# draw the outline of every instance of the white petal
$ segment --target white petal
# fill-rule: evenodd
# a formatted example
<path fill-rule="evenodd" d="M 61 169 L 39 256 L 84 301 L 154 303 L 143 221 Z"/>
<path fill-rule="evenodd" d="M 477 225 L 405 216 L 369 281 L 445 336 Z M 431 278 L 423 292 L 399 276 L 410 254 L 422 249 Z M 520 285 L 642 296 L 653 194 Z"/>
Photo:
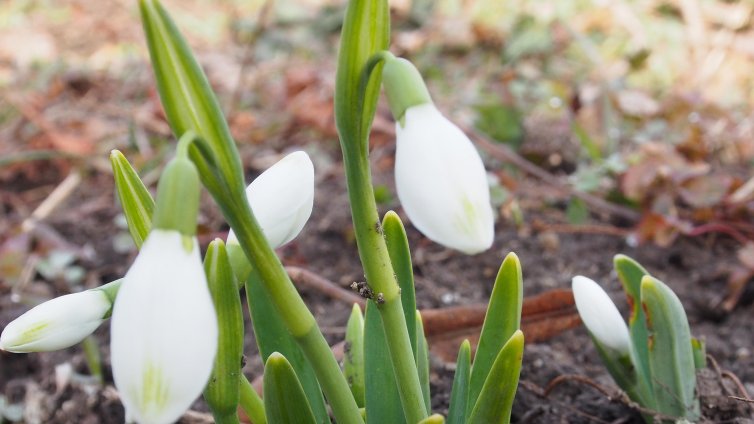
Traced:
<path fill-rule="evenodd" d="M 304 151 L 296 151 L 286 156 L 261 174 L 247 187 L 246 193 L 253 212 L 271 246 L 277 248 L 289 242 L 298 235 L 311 215 L 313 206 L 314 188 L 314 167 L 309 157 Z M 227 243 L 238 243 L 232 229 L 227 238 Z"/>
<path fill-rule="evenodd" d="M 0 336 L 0 349 L 15 352 L 34 352 L 58 350 L 71 346 L 81 341 L 97 329 L 111 305 L 105 293 L 99 290 L 90 290 L 82 292 L 66 295 L 53 299 L 36 306 L 7 325 Z"/>
<path fill-rule="evenodd" d="M 630 344 L 629 334 L 626 324 L 617 308 L 608 295 L 595 281 L 583 276 L 575 276 L 572 280 L 572 287 L 578 312 L 583 322 L 592 335 L 603 344 L 621 353 L 628 353 Z"/>
<path fill-rule="evenodd" d="M 404 210 L 416 228 L 433 241 L 469 254 L 478 253 L 487 249 L 492 245 L 494 234 L 494 223 L 486 173 L 480 156 L 467 136 L 456 126 L 439 113 L 433 104 L 425 104 L 409 108 L 405 115 L 405 126 L 396 123 L 397 140 L 395 173 L 397 192 Z"/>
<path fill-rule="evenodd" d="M 217 346 L 217 320 L 195 238 L 188 239 L 174 231 L 152 230 L 134 263 L 124 278 L 113 309 L 111 328 L 111 355 L 114 379 L 129 416 L 142 423 L 171 423 L 179 418 L 204 389 L 212 369 Z"/>

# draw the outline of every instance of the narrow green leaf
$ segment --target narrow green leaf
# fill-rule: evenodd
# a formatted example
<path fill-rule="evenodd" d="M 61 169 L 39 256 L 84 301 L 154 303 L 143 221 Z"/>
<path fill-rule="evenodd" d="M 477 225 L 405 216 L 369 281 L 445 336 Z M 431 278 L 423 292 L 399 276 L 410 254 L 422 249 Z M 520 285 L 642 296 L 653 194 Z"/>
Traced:
<path fill-rule="evenodd" d="M 592 336 L 592 340 L 596 349 L 598 352 L 603 363 L 618 386 L 634 401 L 646 408 L 651 409 L 654 407 L 654 397 L 652 393 L 648 391 L 646 386 L 642 384 L 636 371 L 636 367 L 630 355 L 624 355 L 604 345 L 596 338 Z"/>
<path fill-rule="evenodd" d="M 268 358 L 265 364 L 264 377 L 264 400 L 265 410 L 268 422 L 275 424 L 296 424 L 317 423 L 300 382 L 293 368 L 283 355 L 275 351 Z"/>
<path fill-rule="evenodd" d="M 364 358 L 364 321 L 361 310 L 358 304 L 354 304 L 347 324 L 344 351 L 344 358 L 343 362 L 344 374 L 357 404 L 361 409 L 365 404 L 365 380 L 364 371 L 365 367 Z"/>
<path fill-rule="evenodd" d="M 381 64 L 375 68 L 363 92 L 362 81 L 363 73 L 370 58 L 376 53 L 388 48 L 390 33 L 389 8 L 387 0 L 351 0 L 348 5 L 341 34 L 336 82 L 335 103 L 335 118 L 343 149 L 360 151 L 366 156 L 368 132 L 375 112 L 380 86 Z"/>
<path fill-rule="evenodd" d="M 262 284 L 257 273 L 252 271 L 246 282 L 247 300 L 256 342 L 262 359 L 266 361 L 273 352 L 278 352 L 285 356 L 295 371 L 302 385 L 308 399 L 308 403 L 314 414 L 317 423 L 330 423 L 323 395 L 314 371 L 302 352 L 293 336 L 289 333 Z"/>
<path fill-rule="evenodd" d="M 424 331 L 423 323 L 419 310 L 415 311 L 416 321 L 417 354 L 416 363 L 425 406 L 428 414 L 431 409 L 431 401 L 429 380 L 430 376 L 429 351 L 428 345 Z"/>
<path fill-rule="evenodd" d="M 468 339 L 462 343 L 458 354 L 456 368 L 452 388 L 448 415 L 447 420 L 447 424 L 465 424 L 469 389 L 470 359 L 470 344 Z"/>
<path fill-rule="evenodd" d="M 518 257 L 513 253 L 509 253 L 504 260 L 495 281 L 471 370 L 468 408 L 473 407 L 496 359 L 504 343 L 520 328 L 523 294 L 521 266 Z"/>
<path fill-rule="evenodd" d="M 240 379 L 240 398 L 239 402 L 241 407 L 253 424 L 267 424 L 264 402 L 244 374 Z"/>
<path fill-rule="evenodd" d="M 366 421 L 370 423 L 389 423 L 400 424 L 406 422 L 391 361 L 384 330 L 381 318 L 376 306 L 372 301 L 368 301 L 365 316 L 364 340 L 365 382 L 365 404 L 367 417 Z"/>
<path fill-rule="evenodd" d="M 404 227 L 398 215 L 393 211 L 388 211 L 385 215 L 382 222 L 382 228 L 384 233 L 389 255 L 395 275 L 401 290 L 401 301 L 405 316 L 407 329 L 411 343 L 415 358 L 417 358 L 416 303 L 413 270 L 408 241 Z"/>
<path fill-rule="evenodd" d="M 650 276 L 645 276 L 641 282 L 641 292 L 642 306 L 646 312 L 647 327 L 649 331 L 649 363 L 657 410 L 662 413 L 691 420 L 697 419 L 699 415 L 699 404 L 696 394 L 696 379 L 694 355 L 692 351 L 691 337 L 686 314 L 680 301 L 673 291 L 662 282 Z"/>
<path fill-rule="evenodd" d="M 707 364 L 706 351 L 706 344 L 704 340 L 698 339 L 692 337 L 691 342 L 694 355 L 695 368 L 698 370 L 706 368 Z"/>
<path fill-rule="evenodd" d="M 147 236 L 151 228 L 153 215 L 155 207 L 155 203 L 151 195 L 137 173 L 122 153 L 117 150 L 113 150 L 110 155 L 110 160 L 113 172 L 117 193 L 125 215 L 129 231 L 137 247 L 140 248 Z"/>
<path fill-rule="evenodd" d="M 244 332 L 242 311 L 238 288 L 229 262 L 224 244 L 222 240 L 217 239 L 209 244 L 204 262 L 204 266 L 218 321 L 218 348 L 211 377 L 204 391 L 204 397 L 217 423 L 238 423 L 237 411 L 240 395 L 241 366 L 243 351 L 243 338 Z"/>
<path fill-rule="evenodd" d="M 208 143 L 217 161 L 218 167 L 229 187 L 242 190 L 244 186 L 242 167 L 233 139 L 216 97 L 211 88 L 204 73 L 192 53 L 185 40 L 166 11 L 158 0 L 140 0 L 140 8 L 142 19 L 158 89 L 167 118 L 174 133 L 179 136 L 190 130 L 195 132 Z M 209 176 L 202 174 L 203 181 Z"/>
<path fill-rule="evenodd" d="M 614 267 L 626 294 L 631 312 L 629 320 L 629 329 L 632 345 L 637 361 L 638 370 L 641 377 L 648 393 L 652 392 L 652 382 L 650 378 L 648 351 L 648 331 L 647 331 L 645 314 L 641 307 L 642 303 L 641 294 L 641 282 L 643 277 L 650 274 L 640 264 L 631 258 L 621 254 L 614 256 Z"/>
<path fill-rule="evenodd" d="M 520 330 L 516 330 L 500 351 L 495 360 L 486 379 L 468 420 L 469 424 L 480 424 L 509 423 L 513 401 L 518 385 L 522 361 L 524 345 L 524 336 Z"/>

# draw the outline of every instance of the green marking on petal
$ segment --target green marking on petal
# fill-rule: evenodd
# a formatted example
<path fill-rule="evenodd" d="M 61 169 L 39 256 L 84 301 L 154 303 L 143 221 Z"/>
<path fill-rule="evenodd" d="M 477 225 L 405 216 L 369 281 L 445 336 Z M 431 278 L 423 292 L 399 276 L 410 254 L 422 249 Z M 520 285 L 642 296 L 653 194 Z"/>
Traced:
<path fill-rule="evenodd" d="M 455 224 L 457 228 L 467 234 L 474 236 L 478 218 L 477 209 L 476 205 L 470 200 L 468 196 L 464 194 L 461 201 L 463 210 L 461 214 L 456 215 L 456 220 Z"/>
<path fill-rule="evenodd" d="M 41 321 L 37 323 L 30 326 L 20 334 L 15 343 L 17 346 L 21 346 L 37 341 L 40 337 L 42 332 L 50 326 L 50 322 Z"/>
<path fill-rule="evenodd" d="M 182 235 L 182 244 L 185 251 L 190 254 L 192 252 L 194 244 L 193 243 L 193 236 L 186 235 Z"/>
<path fill-rule="evenodd" d="M 166 407 L 168 399 L 168 384 L 162 369 L 153 362 L 147 361 L 142 377 L 142 386 L 140 392 L 138 388 L 135 390 L 137 395 L 136 398 L 140 400 L 140 409 L 146 413 L 153 412 L 158 412 Z"/>

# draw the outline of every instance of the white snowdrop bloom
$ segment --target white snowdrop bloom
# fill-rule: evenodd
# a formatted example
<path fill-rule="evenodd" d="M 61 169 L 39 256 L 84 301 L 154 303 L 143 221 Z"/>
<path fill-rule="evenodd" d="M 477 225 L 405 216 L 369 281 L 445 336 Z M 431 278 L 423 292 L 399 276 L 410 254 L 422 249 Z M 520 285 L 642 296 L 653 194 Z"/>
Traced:
<path fill-rule="evenodd" d="M 619 311 L 606 292 L 595 281 L 583 276 L 575 276 L 572 280 L 572 287 L 577 309 L 584 324 L 592 335 L 602 344 L 620 353 L 628 353 L 630 349 L 630 341 L 628 329 Z"/>
<path fill-rule="evenodd" d="M 173 230 L 154 229 L 146 239 L 138 256 L 124 278 L 113 308 L 111 327 L 111 356 L 114 379 L 129 419 L 148 424 L 171 423 L 177 420 L 203 391 L 211 372 L 218 342 L 217 320 L 202 264 L 196 239 Z"/>
<path fill-rule="evenodd" d="M 296 151 L 286 156 L 258 176 L 246 189 L 246 194 L 252 210 L 270 245 L 273 249 L 288 243 L 300 233 L 312 213 L 314 193 L 314 170 L 312 162 L 307 154 L 302 151 Z M 227 244 L 238 244 L 238 240 L 232 230 L 228 233 Z"/>
<path fill-rule="evenodd" d="M 395 177 L 398 196 L 404 209 L 414 226 L 428 238 L 443 245 L 468 254 L 475 254 L 486 250 L 492 245 L 494 236 L 494 220 L 485 168 L 477 151 L 467 136 L 455 125 L 443 116 L 431 102 L 406 108 L 403 124 L 396 122 L 397 141 L 395 169 Z"/>
<path fill-rule="evenodd" d="M 97 329 L 110 309 L 111 303 L 106 294 L 100 290 L 89 290 L 55 298 L 38 305 L 25 313 L 7 325 L 0 336 L 0 349 L 17 353 L 51 351 L 66 348 L 80 342 Z"/>

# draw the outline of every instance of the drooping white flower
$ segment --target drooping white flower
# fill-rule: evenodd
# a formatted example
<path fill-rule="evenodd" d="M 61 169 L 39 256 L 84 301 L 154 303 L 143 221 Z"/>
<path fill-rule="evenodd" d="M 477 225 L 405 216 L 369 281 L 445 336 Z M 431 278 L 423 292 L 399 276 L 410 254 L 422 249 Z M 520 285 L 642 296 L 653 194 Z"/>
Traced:
<path fill-rule="evenodd" d="M 25 313 L 7 325 L 0 336 L 0 349 L 18 353 L 51 351 L 69 347 L 81 341 L 97 329 L 104 319 L 105 314 L 109 311 L 111 304 L 106 294 L 100 290 L 88 290 L 82 292 L 61 296 L 38 305 Z"/>
<path fill-rule="evenodd" d="M 246 194 L 252 210 L 265 235 L 271 247 L 276 248 L 286 244 L 298 235 L 311 215 L 313 206 L 314 188 L 314 167 L 309 157 L 304 151 L 297 151 L 289 154 L 262 173 L 247 187 Z M 231 229 L 227 239 L 227 244 L 238 244 L 237 238 Z"/>
<path fill-rule="evenodd" d="M 395 169 L 397 193 L 403 207 L 414 226 L 427 237 L 433 241 L 468 254 L 474 254 L 486 250 L 492 245 L 494 236 L 494 222 L 486 173 L 480 156 L 467 136 L 455 125 L 443 116 L 431 102 L 406 108 L 403 124 L 396 122 L 397 139 Z"/>
<path fill-rule="evenodd" d="M 209 378 L 217 348 L 218 338 L 217 320 L 202 264 L 196 239 L 172 230 L 154 229 L 146 239 L 138 256 L 124 278 L 113 308 L 111 327 L 111 355 L 114 379 L 129 418 L 141 423 L 171 423 L 177 420 L 201 393 Z"/>
<path fill-rule="evenodd" d="M 617 308 L 608 295 L 595 281 L 583 276 L 575 276 L 572 280 L 572 287 L 577 309 L 583 322 L 591 334 L 602 344 L 620 353 L 628 353 L 630 348 L 630 341 L 629 334 L 626 324 Z"/>

